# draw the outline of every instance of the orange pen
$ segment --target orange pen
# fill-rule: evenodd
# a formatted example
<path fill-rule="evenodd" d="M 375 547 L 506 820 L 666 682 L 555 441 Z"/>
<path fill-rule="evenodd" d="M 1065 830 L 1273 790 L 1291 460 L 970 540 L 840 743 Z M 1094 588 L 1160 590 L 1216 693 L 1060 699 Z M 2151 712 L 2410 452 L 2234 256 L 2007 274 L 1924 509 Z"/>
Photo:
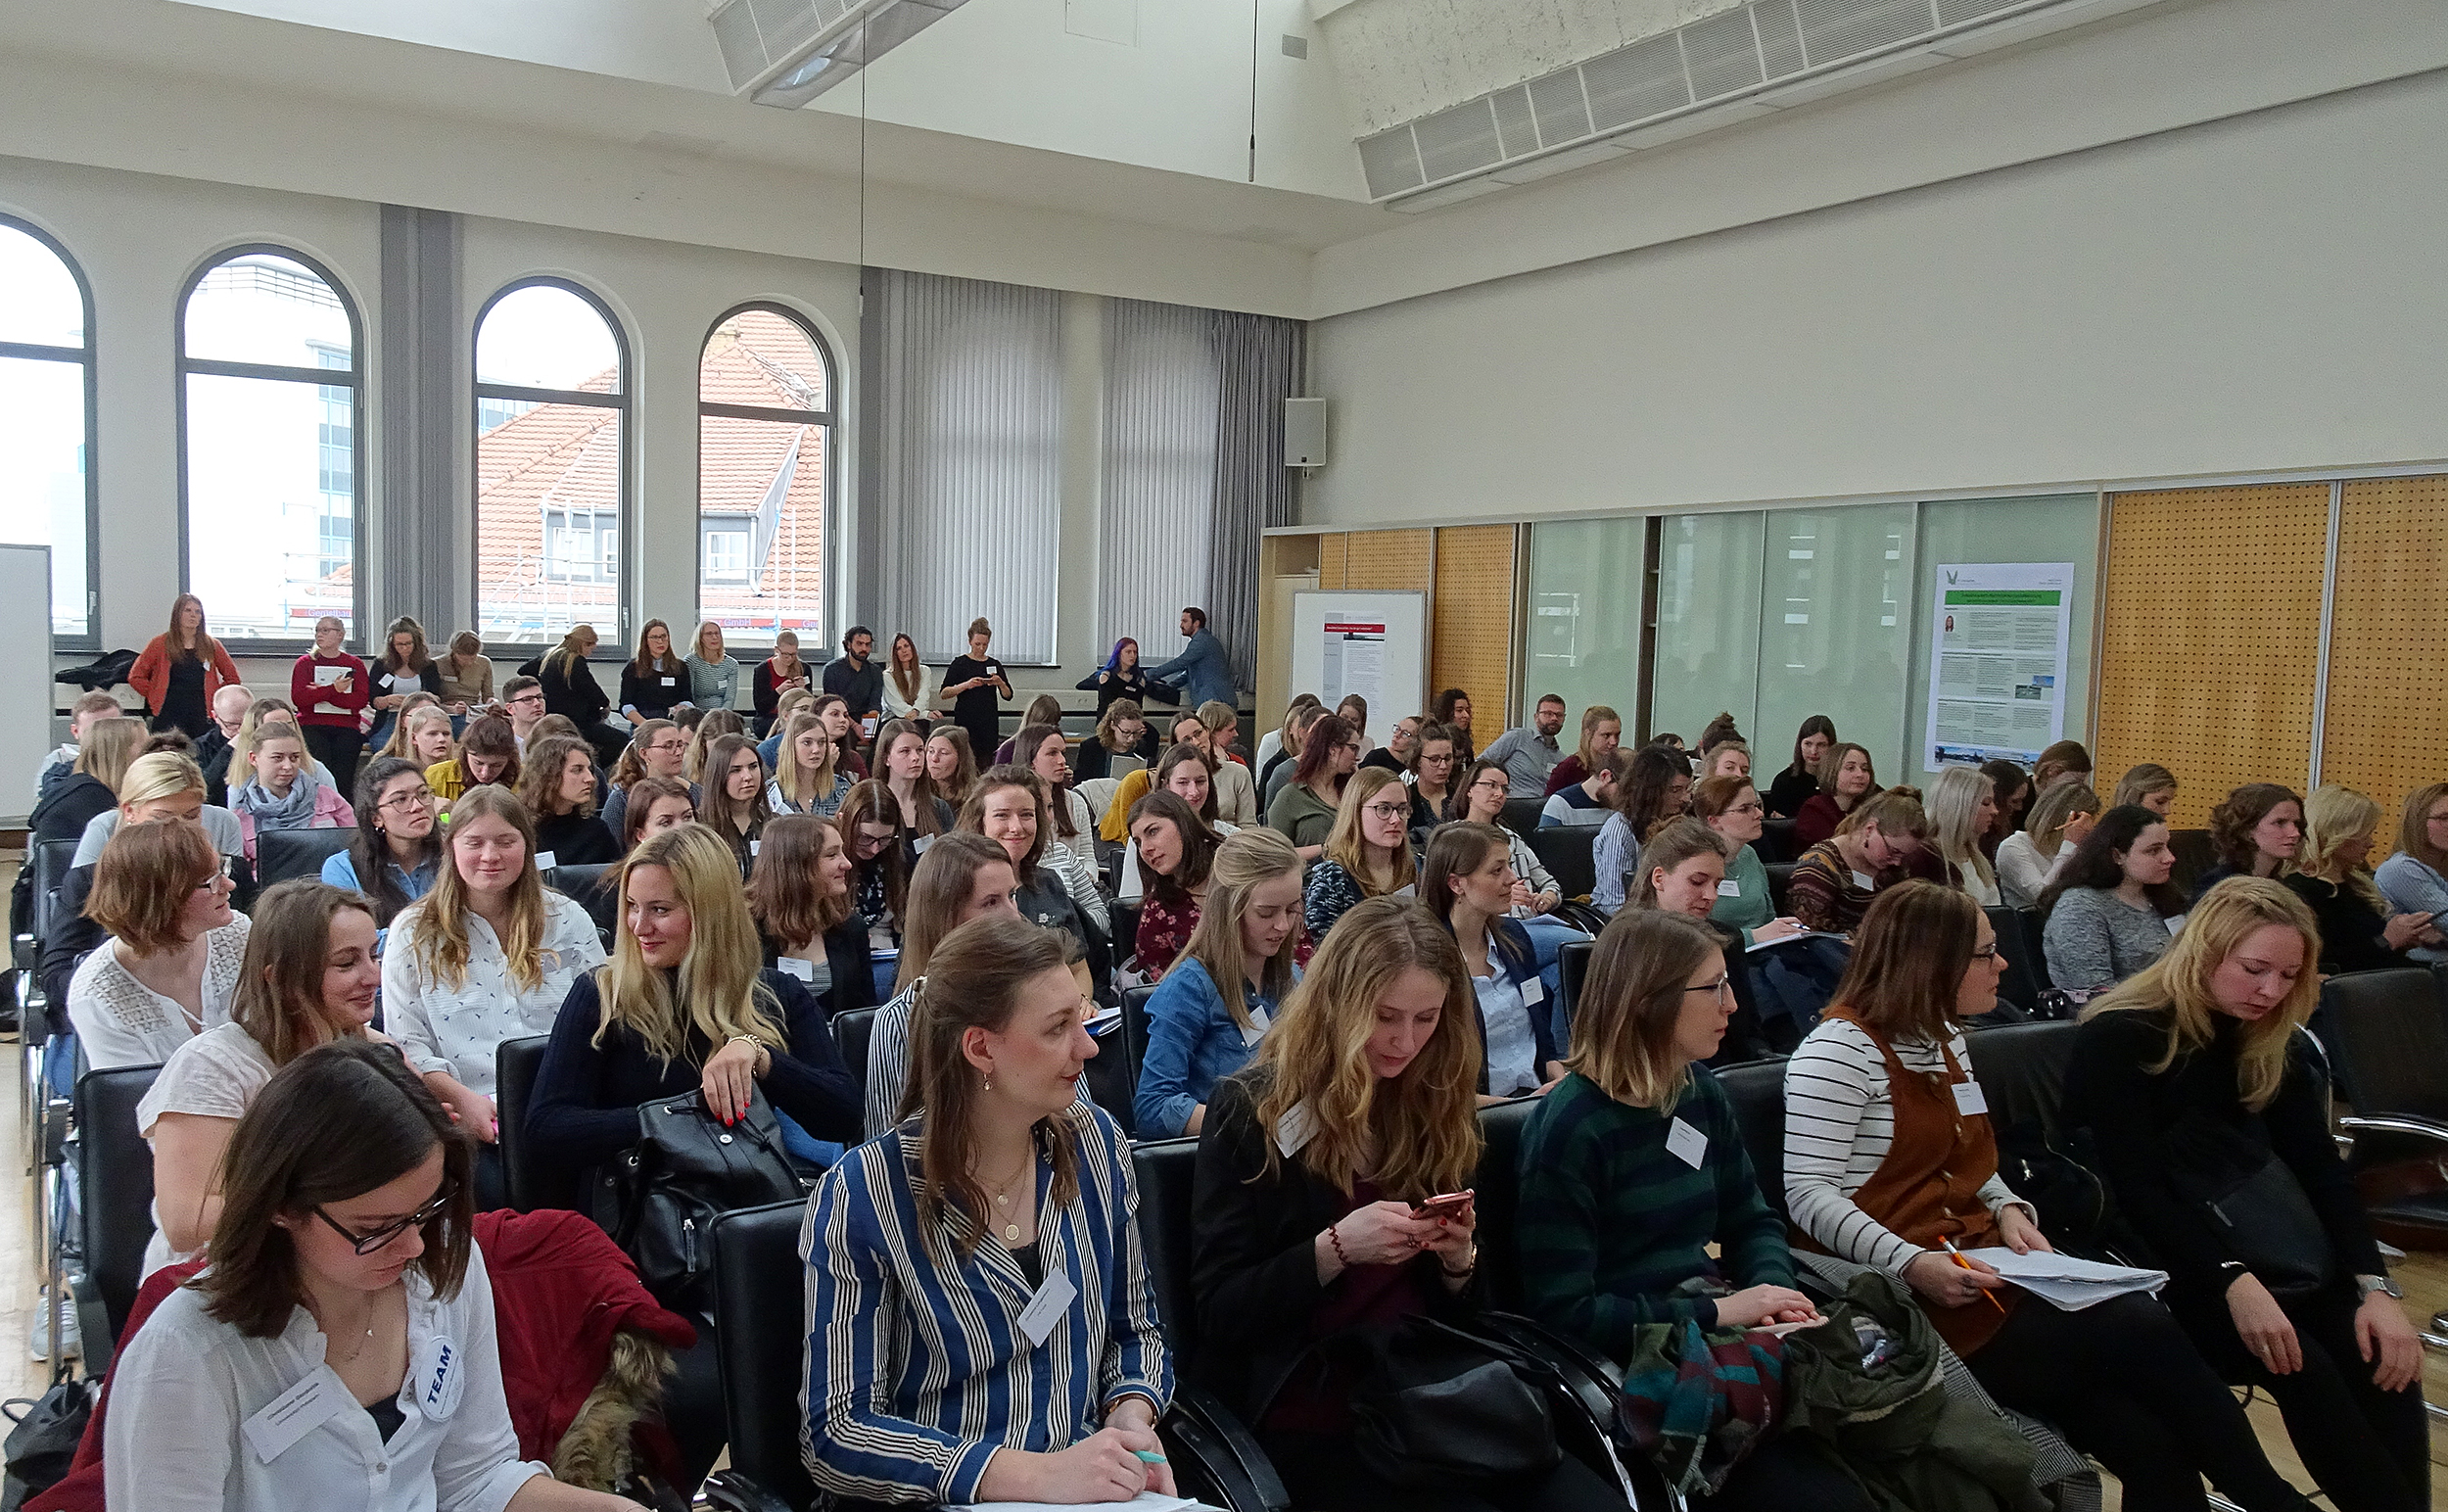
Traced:
<path fill-rule="evenodd" d="M 1967 1271 L 1973 1268 L 1953 1243 L 1951 1239 L 1942 1236 L 1942 1245 L 1957 1266 Z M 2003 1314 L 2004 1310 L 2001 1302 L 1988 1289 L 1983 1289 L 1980 1296 Z"/>

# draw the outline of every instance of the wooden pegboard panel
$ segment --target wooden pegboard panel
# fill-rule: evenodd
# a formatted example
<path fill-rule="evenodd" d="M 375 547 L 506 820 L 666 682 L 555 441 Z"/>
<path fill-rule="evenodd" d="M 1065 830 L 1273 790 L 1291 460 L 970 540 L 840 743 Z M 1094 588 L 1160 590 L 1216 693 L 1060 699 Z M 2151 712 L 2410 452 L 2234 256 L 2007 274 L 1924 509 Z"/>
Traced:
<path fill-rule="evenodd" d="M 1351 586 L 1345 581 L 1347 564 L 1347 543 L 1349 538 L 1342 534 L 1332 534 L 1319 537 L 1319 588 L 1325 590 L 1342 590 Z"/>
<path fill-rule="evenodd" d="M 2448 614 L 2448 477 L 2354 480 L 2344 483 L 2337 576 L 2332 619 L 2330 672 L 2325 715 L 2323 780 L 2357 788 L 2380 802 L 2384 810 L 2374 848 L 2375 862 L 2394 849 L 2402 802 L 2411 789 L 2448 778 L 2448 706 L 2438 694 L 2448 679 L 2448 649 L 2437 633 Z"/>
<path fill-rule="evenodd" d="M 1516 527 L 1501 525 L 1439 529 L 1436 536 L 1436 588 L 1432 600 L 1431 692 L 1457 685 L 1469 694 L 1473 708 L 1475 744 L 1483 748 L 1507 727 L 1513 647 Z"/>
<path fill-rule="evenodd" d="M 2277 780 L 2301 789 L 2307 776 L 2315 698 L 2330 486 L 2322 483 L 2114 495 L 2103 594 L 2103 637 L 2095 763 L 2103 800 L 2124 769 L 2144 760 L 2166 764 L 2181 780 L 2175 826 L 2202 828 L 2212 805 L 2242 781 Z"/>
<path fill-rule="evenodd" d="M 1431 591 L 1432 532 L 1426 529 L 1410 530 L 1354 532 L 1344 535 L 1344 580 L 1340 587 L 1354 591 Z"/>

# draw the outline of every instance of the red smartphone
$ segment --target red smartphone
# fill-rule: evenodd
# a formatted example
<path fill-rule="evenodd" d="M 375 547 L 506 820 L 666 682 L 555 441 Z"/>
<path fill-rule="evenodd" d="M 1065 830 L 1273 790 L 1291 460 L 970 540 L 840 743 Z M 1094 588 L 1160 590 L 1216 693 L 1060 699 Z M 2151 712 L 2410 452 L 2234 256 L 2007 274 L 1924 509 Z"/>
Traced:
<path fill-rule="evenodd" d="M 1414 1203 L 1411 1214 L 1416 1218 L 1437 1218 L 1457 1216 L 1472 1204 L 1475 1193 L 1466 1190 L 1460 1193 L 1437 1195 L 1422 1203 Z"/>

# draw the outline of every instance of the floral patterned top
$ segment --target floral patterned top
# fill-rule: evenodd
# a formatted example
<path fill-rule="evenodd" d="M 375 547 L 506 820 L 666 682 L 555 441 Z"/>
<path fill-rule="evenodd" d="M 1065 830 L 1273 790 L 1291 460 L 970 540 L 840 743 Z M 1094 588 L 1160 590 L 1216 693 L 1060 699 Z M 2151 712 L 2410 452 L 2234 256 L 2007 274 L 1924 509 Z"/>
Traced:
<path fill-rule="evenodd" d="M 1154 975 L 1171 967 L 1185 947 L 1200 918 L 1200 903 L 1196 897 L 1184 897 L 1178 902 L 1167 901 L 1151 891 L 1144 900 L 1137 928 L 1136 949 L 1140 969 Z"/>

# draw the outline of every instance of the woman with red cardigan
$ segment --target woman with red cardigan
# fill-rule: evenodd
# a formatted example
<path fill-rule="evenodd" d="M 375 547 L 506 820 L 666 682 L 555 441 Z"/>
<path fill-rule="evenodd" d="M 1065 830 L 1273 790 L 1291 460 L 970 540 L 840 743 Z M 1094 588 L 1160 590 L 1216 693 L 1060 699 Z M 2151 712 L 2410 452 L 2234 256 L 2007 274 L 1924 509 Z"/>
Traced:
<path fill-rule="evenodd" d="M 153 638 L 128 673 L 129 685 L 147 699 L 155 729 L 177 728 L 199 740 L 212 726 L 211 710 L 214 696 L 221 687 L 239 683 L 239 674 L 226 652 L 206 628 L 203 602 L 193 593 L 179 593 L 172 603 L 168 631 Z"/>
<path fill-rule="evenodd" d="M 331 772 L 335 787 L 344 794 L 353 792 L 356 768 L 364 745 L 365 714 L 371 698 L 371 682 L 365 663 L 342 649 L 347 627 L 338 618 L 327 616 L 316 621 L 314 648 L 293 664 L 291 701 L 299 712 L 302 733 L 309 752 Z"/>

